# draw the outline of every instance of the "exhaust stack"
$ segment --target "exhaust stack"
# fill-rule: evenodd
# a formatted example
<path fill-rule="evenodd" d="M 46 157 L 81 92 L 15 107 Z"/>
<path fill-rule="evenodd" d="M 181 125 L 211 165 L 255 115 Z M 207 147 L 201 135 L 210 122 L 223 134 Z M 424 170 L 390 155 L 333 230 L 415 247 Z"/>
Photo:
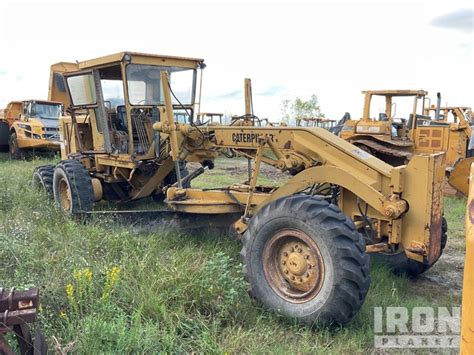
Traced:
<path fill-rule="evenodd" d="M 440 115 L 441 99 L 441 95 L 439 91 L 437 94 L 437 103 L 435 115 L 435 119 L 438 120 L 440 119 Z"/>

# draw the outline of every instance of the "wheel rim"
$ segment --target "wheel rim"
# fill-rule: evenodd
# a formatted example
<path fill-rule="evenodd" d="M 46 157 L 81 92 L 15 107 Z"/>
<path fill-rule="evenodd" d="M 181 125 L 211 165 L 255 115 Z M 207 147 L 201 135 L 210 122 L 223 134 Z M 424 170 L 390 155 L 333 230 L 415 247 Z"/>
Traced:
<path fill-rule="evenodd" d="M 272 289 L 281 297 L 288 301 L 295 303 L 303 303 L 315 297 L 319 292 L 323 284 L 325 272 L 323 258 L 319 249 L 314 240 L 305 233 L 299 230 L 288 229 L 284 229 L 275 234 L 265 245 L 263 252 L 263 262 L 264 274 Z"/>
<path fill-rule="evenodd" d="M 70 211 L 71 207 L 71 196 L 69 188 L 67 181 L 64 178 L 59 181 L 59 201 L 62 209 L 66 211 Z"/>

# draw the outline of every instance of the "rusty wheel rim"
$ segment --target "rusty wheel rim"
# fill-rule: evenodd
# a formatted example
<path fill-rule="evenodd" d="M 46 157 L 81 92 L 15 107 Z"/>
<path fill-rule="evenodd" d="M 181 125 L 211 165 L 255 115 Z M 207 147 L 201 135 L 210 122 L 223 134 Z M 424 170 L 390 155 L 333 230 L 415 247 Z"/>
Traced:
<path fill-rule="evenodd" d="M 59 197 L 61 208 L 66 211 L 69 211 L 71 207 L 71 195 L 69 187 L 66 180 L 62 178 L 59 182 Z"/>
<path fill-rule="evenodd" d="M 293 303 L 302 303 L 313 299 L 319 292 L 323 284 L 325 272 L 323 258 L 319 249 L 315 242 L 305 233 L 299 230 L 289 229 L 285 229 L 280 231 L 270 238 L 265 245 L 263 253 L 263 267 L 265 276 L 271 287 L 279 296 Z"/>

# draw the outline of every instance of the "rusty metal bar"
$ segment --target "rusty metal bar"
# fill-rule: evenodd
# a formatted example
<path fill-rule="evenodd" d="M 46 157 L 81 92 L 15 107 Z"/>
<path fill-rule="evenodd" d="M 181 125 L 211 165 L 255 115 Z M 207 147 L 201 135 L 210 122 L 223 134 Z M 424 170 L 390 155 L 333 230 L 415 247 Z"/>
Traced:
<path fill-rule="evenodd" d="M 0 312 L 4 312 L 6 310 L 12 311 L 33 308 L 38 308 L 39 294 L 39 290 L 36 288 L 31 288 L 25 291 L 19 291 L 14 288 L 8 289 L 0 288 Z"/>

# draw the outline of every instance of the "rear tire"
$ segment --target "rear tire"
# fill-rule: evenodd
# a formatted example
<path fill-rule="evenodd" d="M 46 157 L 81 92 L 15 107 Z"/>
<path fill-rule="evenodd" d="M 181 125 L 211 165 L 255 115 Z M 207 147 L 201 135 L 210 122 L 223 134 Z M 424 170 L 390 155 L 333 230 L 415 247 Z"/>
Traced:
<path fill-rule="evenodd" d="M 49 198 L 53 199 L 53 181 L 54 169 L 55 169 L 53 165 L 45 165 L 36 168 L 33 173 L 33 187 L 38 190 L 41 190 L 46 192 Z"/>
<path fill-rule="evenodd" d="M 9 132 L 10 128 L 7 122 L 3 121 L 0 121 L 0 152 L 4 153 L 8 153 L 9 151 Z"/>
<path fill-rule="evenodd" d="M 12 132 L 10 136 L 9 143 L 9 154 L 11 159 L 17 160 L 24 159 L 25 155 L 23 150 L 19 147 L 16 133 Z"/>
<path fill-rule="evenodd" d="M 94 196 L 92 184 L 92 180 L 88 172 L 79 160 L 70 159 L 62 161 L 55 167 L 53 179 L 53 189 L 54 199 L 57 205 L 66 213 L 71 214 L 86 212 L 92 210 L 94 202 Z"/>
<path fill-rule="evenodd" d="M 344 215 L 338 207 L 319 198 L 303 195 L 296 195 L 276 200 L 263 207 L 250 221 L 248 230 L 244 234 L 241 258 L 245 268 L 245 274 L 250 286 L 251 295 L 262 302 L 269 309 L 302 323 L 327 325 L 347 323 L 354 317 L 364 302 L 370 283 L 370 258 L 365 252 L 365 244 L 362 237 L 355 229 L 353 222 Z"/>
<path fill-rule="evenodd" d="M 437 260 L 431 265 L 424 264 L 408 258 L 403 250 L 396 253 L 377 253 L 371 254 L 372 258 L 388 266 L 393 273 L 399 276 L 406 276 L 410 278 L 415 278 L 429 269 L 437 262 Z M 445 218 L 443 218 L 442 223 L 441 247 L 441 251 L 440 256 L 441 256 L 446 245 L 447 241 L 447 228 L 448 230 L 447 222 Z"/>

